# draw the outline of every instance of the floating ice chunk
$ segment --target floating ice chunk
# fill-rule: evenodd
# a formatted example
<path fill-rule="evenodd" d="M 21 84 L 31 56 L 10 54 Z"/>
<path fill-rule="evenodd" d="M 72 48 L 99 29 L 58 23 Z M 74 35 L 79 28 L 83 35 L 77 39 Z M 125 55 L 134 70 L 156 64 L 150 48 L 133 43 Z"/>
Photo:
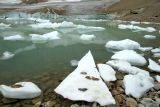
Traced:
<path fill-rule="evenodd" d="M 76 28 L 79 33 L 84 33 L 96 31 L 102 31 L 106 29 L 102 27 L 100 27 L 88 26 L 82 25 L 77 25 Z"/>
<path fill-rule="evenodd" d="M 14 36 L 9 36 L 2 38 L 5 40 L 11 40 L 15 41 L 16 40 L 25 40 L 23 39 L 25 38 L 20 35 L 12 35 Z"/>
<path fill-rule="evenodd" d="M 140 73 L 136 74 L 138 75 L 127 75 L 125 76 L 123 81 L 124 83 L 125 89 L 125 93 L 128 95 L 134 96 L 133 97 L 138 99 L 138 98 L 142 97 L 143 94 L 147 92 L 150 88 L 154 87 L 154 83 L 153 78 L 152 78 L 149 76 L 144 75 Z"/>
<path fill-rule="evenodd" d="M 105 63 L 107 64 L 113 67 L 113 68 L 118 70 L 119 71 L 123 73 L 127 73 L 135 75 L 135 74 L 142 73 L 146 75 L 149 75 L 149 72 L 133 66 L 132 67 L 130 63 L 124 60 L 111 60 Z"/>
<path fill-rule="evenodd" d="M 35 18 L 31 17 L 27 19 L 30 20 L 41 23 L 50 23 L 50 21 L 45 19 Z"/>
<path fill-rule="evenodd" d="M 34 83 L 30 82 L 19 82 L 17 83 L 16 83 L 12 86 L 0 85 L 0 91 L 4 97 L 9 98 L 24 99 L 31 99 L 36 97 L 40 95 L 41 93 L 41 91 Z"/>
<path fill-rule="evenodd" d="M 92 40 L 96 38 L 95 35 L 92 35 L 82 34 L 80 37 L 81 40 L 86 40 L 87 41 Z"/>
<path fill-rule="evenodd" d="M 101 76 L 103 79 L 103 80 L 107 82 L 108 81 L 115 81 L 116 79 L 115 75 L 116 73 L 111 66 L 104 64 L 97 64 L 98 68 L 99 71 Z"/>
<path fill-rule="evenodd" d="M 160 64 L 160 59 L 158 61 Z"/>
<path fill-rule="evenodd" d="M 148 68 L 153 71 L 158 72 L 160 72 L 160 65 L 151 59 L 149 59 L 149 63 Z"/>
<path fill-rule="evenodd" d="M 123 39 L 125 40 L 115 41 L 110 41 L 106 43 L 105 47 L 113 49 L 122 50 L 128 49 L 129 50 L 137 49 L 141 46 L 140 45 L 139 43 L 129 39 Z"/>
<path fill-rule="evenodd" d="M 155 53 L 154 52 L 153 57 L 160 57 L 160 53 Z"/>
<path fill-rule="evenodd" d="M 3 29 L 10 28 L 10 24 L 8 24 L 0 23 L 0 29 Z"/>
<path fill-rule="evenodd" d="M 160 81 L 160 76 L 158 75 L 156 75 L 155 78 L 159 83 Z"/>
<path fill-rule="evenodd" d="M 7 51 L 3 53 L 3 54 L 0 58 L 0 60 L 6 60 L 11 58 L 15 56 L 16 55 L 10 52 Z"/>
<path fill-rule="evenodd" d="M 152 35 L 145 35 L 144 38 L 149 39 L 156 39 L 156 36 Z"/>
<path fill-rule="evenodd" d="M 40 23 L 28 25 L 31 26 L 33 28 L 53 28 L 57 26 L 57 25 L 54 24 L 50 22 L 45 22 L 47 23 Z"/>
<path fill-rule="evenodd" d="M 145 58 L 139 54 L 132 50 L 124 50 L 122 51 L 117 52 L 110 58 L 113 59 L 125 60 L 128 61 L 131 65 L 140 66 L 144 66 L 147 62 Z"/>
<path fill-rule="evenodd" d="M 62 21 L 64 22 L 60 23 L 59 27 L 76 27 L 76 25 L 72 22 Z"/>
<path fill-rule="evenodd" d="M 132 21 L 129 22 L 132 24 L 140 24 L 140 22 Z"/>
<path fill-rule="evenodd" d="M 57 31 L 55 31 L 41 35 L 37 34 L 32 34 L 28 35 L 31 36 L 31 40 L 34 41 L 42 41 L 53 40 L 60 39 L 59 34 Z"/>
<path fill-rule="evenodd" d="M 153 47 L 140 47 L 139 50 L 144 52 L 149 51 L 153 49 Z"/>
<path fill-rule="evenodd" d="M 75 60 L 71 60 L 70 62 L 72 67 L 73 66 L 74 68 L 74 66 L 78 66 L 78 62 L 80 61 Z"/>
<path fill-rule="evenodd" d="M 55 90 L 55 92 L 61 95 L 65 98 L 67 98 L 74 101 L 84 101 L 93 102 L 97 102 L 101 105 L 103 106 L 113 104 L 115 104 L 115 101 L 106 85 L 105 84 L 100 77 L 98 70 L 97 71 L 96 66 L 92 55 L 91 52 L 88 52 L 79 62 L 78 67 L 62 81 L 62 82 Z"/>
<path fill-rule="evenodd" d="M 160 53 L 160 48 L 154 48 L 156 49 L 152 49 L 151 52 L 154 53 Z"/>
<path fill-rule="evenodd" d="M 121 24 L 117 26 L 119 27 L 117 28 L 122 29 L 128 29 L 140 31 L 152 32 L 156 31 L 156 29 L 152 27 L 149 27 L 145 28 L 137 26 L 131 25 L 125 25 Z"/>

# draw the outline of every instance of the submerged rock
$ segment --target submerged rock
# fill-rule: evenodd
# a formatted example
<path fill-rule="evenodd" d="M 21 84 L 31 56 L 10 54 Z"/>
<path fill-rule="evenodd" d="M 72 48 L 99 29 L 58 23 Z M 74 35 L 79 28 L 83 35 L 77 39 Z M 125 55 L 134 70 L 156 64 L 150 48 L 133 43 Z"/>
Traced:
<path fill-rule="evenodd" d="M 123 81 L 124 83 L 125 89 L 125 93 L 128 95 L 134 96 L 133 97 L 138 99 L 138 98 L 142 97 L 143 94 L 153 87 L 154 87 L 154 83 L 153 78 L 152 78 L 149 76 L 147 76 L 141 73 L 136 74 L 138 75 L 127 75 L 125 76 Z"/>
<path fill-rule="evenodd" d="M 139 66 L 144 66 L 147 62 L 145 58 L 139 54 L 132 50 L 125 50 L 117 52 L 111 57 L 111 59 L 115 59 L 124 60 L 128 62 L 132 65 Z"/>
<path fill-rule="evenodd" d="M 97 64 L 98 69 L 102 78 L 103 78 L 103 80 L 107 82 L 108 81 L 115 81 L 116 79 L 115 73 L 116 75 L 116 73 L 111 66 L 104 64 Z"/>
<path fill-rule="evenodd" d="M 20 83 L 16 83 L 12 86 L 0 85 L 0 91 L 4 97 L 8 98 L 23 99 L 31 99 L 36 97 L 40 95 L 41 93 L 41 91 L 34 83 L 30 82 L 18 82 Z"/>
<path fill-rule="evenodd" d="M 160 65 L 151 59 L 149 59 L 149 63 L 148 68 L 153 71 L 158 72 L 160 72 Z"/>
<path fill-rule="evenodd" d="M 140 44 L 139 43 L 129 39 L 123 39 L 125 40 L 115 41 L 110 41 L 106 43 L 105 47 L 112 49 L 120 50 L 124 50 L 129 49 L 127 50 L 132 50 L 140 48 Z"/>
<path fill-rule="evenodd" d="M 93 102 L 97 102 L 101 105 L 103 106 L 113 104 L 115 104 L 115 101 L 106 85 L 105 84 L 102 80 L 97 69 L 92 55 L 91 52 L 88 52 L 79 62 L 78 67 L 62 81 L 62 82 L 55 90 L 56 93 L 61 95 L 65 98 L 67 98 L 74 101 L 84 101 Z M 82 75 L 81 72 L 85 72 L 88 74 L 86 75 Z M 85 89 L 84 91 L 78 90 L 80 89 Z M 88 78 L 85 77 L 87 76 Z"/>

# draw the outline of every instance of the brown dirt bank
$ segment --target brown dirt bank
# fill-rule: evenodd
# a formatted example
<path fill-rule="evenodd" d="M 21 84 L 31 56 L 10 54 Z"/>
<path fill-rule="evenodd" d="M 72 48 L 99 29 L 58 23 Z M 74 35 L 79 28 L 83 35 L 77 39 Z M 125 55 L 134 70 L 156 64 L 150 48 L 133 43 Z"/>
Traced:
<path fill-rule="evenodd" d="M 117 19 L 126 20 L 145 21 L 156 22 L 160 22 L 160 0 L 120 0 L 120 2 L 118 2 L 107 8 L 105 8 L 106 13 L 110 13 L 108 14 L 114 13 L 118 15 L 119 16 L 115 18 Z"/>

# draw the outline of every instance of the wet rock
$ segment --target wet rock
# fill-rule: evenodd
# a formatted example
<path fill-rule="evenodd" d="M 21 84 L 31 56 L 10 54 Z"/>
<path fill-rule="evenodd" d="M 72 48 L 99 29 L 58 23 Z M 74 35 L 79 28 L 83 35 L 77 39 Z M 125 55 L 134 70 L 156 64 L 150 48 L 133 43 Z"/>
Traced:
<path fill-rule="evenodd" d="M 3 98 L 2 101 L 4 104 L 9 104 L 18 102 L 18 100 L 17 99 L 13 99 Z"/>
<path fill-rule="evenodd" d="M 119 86 L 123 86 L 123 80 L 117 80 L 115 85 L 121 87 Z"/>
<path fill-rule="evenodd" d="M 56 104 L 56 105 L 53 106 L 55 107 L 61 107 L 61 105 L 60 104 Z"/>
<path fill-rule="evenodd" d="M 156 83 L 154 86 L 154 89 L 158 91 L 160 90 L 160 83 Z"/>
<path fill-rule="evenodd" d="M 144 8 L 138 8 L 140 9 L 135 9 L 130 11 L 131 14 L 139 14 L 143 12 L 144 10 Z"/>
<path fill-rule="evenodd" d="M 118 80 L 122 80 L 124 77 L 125 76 L 121 73 L 117 73 L 116 76 L 116 77 Z"/>
<path fill-rule="evenodd" d="M 126 103 L 127 107 L 137 107 L 137 103 L 136 100 L 135 100 L 132 98 L 126 98 Z"/>
<path fill-rule="evenodd" d="M 35 106 L 38 102 L 39 103 L 41 104 L 42 99 L 40 98 L 35 98 L 37 99 L 33 99 L 32 102 Z"/>
<path fill-rule="evenodd" d="M 97 107 L 97 103 L 93 103 L 92 107 Z"/>
<path fill-rule="evenodd" d="M 118 95 L 119 95 L 119 92 L 116 90 L 112 90 L 112 94 L 113 96 Z"/>

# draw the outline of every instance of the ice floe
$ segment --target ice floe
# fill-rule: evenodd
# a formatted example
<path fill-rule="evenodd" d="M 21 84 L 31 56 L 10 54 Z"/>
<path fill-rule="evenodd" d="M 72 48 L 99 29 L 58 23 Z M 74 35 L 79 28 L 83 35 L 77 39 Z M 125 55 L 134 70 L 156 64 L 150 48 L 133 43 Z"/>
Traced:
<path fill-rule="evenodd" d="M 137 26 L 131 25 L 133 24 L 129 25 L 119 24 L 118 27 L 120 29 L 129 29 L 133 30 L 140 31 L 152 32 L 156 31 L 156 29 L 152 27 L 147 27 L 145 28 Z"/>
<path fill-rule="evenodd" d="M 160 81 L 160 76 L 158 75 L 156 75 L 155 78 L 159 83 Z"/>
<path fill-rule="evenodd" d="M 154 48 L 156 49 L 152 49 L 151 52 L 154 53 L 160 53 L 160 48 Z"/>
<path fill-rule="evenodd" d="M 104 64 L 97 64 L 98 69 L 102 78 L 103 78 L 103 80 L 107 82 L 108 81 L 115 81 L 116 79 L 115 73 L 116 75 L 116 73 L 112 67 L 108 65 Z"/>
<path fill-rule="evenodd" d="M 55 28 L 55 26 L 58 26 L 50 22 L 46 22 L 44 23 L 39 23 L 28 25 L 31 26 L 33 28 L 38 28 L 36 29 L 41 28 Z"/>
<path fill-rule="evenodd" d="M 41 91 L 34 83 L 30 82 L 19 82 L 17 83 L 16 83 L 12 86 L 0 85 L 0 91 L 4 97 L 9 98 L 24 99 L 31 99 L 36 97 L 40 95 L 41 95 Z"/>
<path fill-rule="evenodd" d="M 125 50 L 117 52 L 110 58 L 113 59 L 125 60 L 128 61 L 131 65 L 140 66 L 144 66 L 147 62 L 145 58 L 139 54 L 137 53 L 133 50 Z"/>
<path fill-rule="evenodd" d="M 103 106 L 113 104 L 115 104 L 115 101 L 106 85 L 105 84 L 102 80 L 97 69 L 92 55 L 91 52 L 88 52 L 79 62 L 78 67 L 70 74 L 65 78 L 55 90 L 55 92 L 61 95 L 65 98 L 67 98 L 74 101 L 84 101 L 93 102 L 97 102 L 101 105 Z"/>
<path fill-rule="evenodd" d="M 149 59 L 149 63 L 148 68 L 153 71 L 158 72 L 160 72 L 160 65 L 151 59 Z"/>
<path fill-rule="evenodd" d="M 149 39 L 156 39 L 156 36 L 152 35 L 145 35 L 144 38 Z"/>
<path fill-rule="evenodd" d="M 80 37 L 81 40 L 87 40 L 85 41 L 93 40 L 97 37 L 94 35 L 82 34 Z"/>
<path fill-rule="evenodd" d="M 25 38 L 23 36 L 19 35 L 11 35 L 13 36 L 9 36 L 2 38 L 5 40 L 13 40 L 11 41 L 20 40 L 24 40 Z"/>
<path fill-rule="evenodd" d="M 8 24 L 0 23 L 0 29 L 3 29 L 10 28 L 10 24 Z"/>
<path fill-rule="evenodd" d="M 154 81 L 152 77 L 141 74 L 143 73 L 139 73 L 135 75 L 130 75 L 132 74 L 124 76 L 123 83 L 124 83 L 125 91 L 126 94 L 129 95 L 133 96 L 133 97 L 138 99 L 139 98 L 143 96 L 143 94 L 150 90 L 153 86 L 154 88 Z"/>
<path fill-rule="evenodd" d="M 51 32 L 41 35 L 37 34 L 32 34 L 28 35 L 30 36 L 32 41 L 34 42 L 38 41 L 42 41 L 46 42 L 48 40 L 54 40 L 61 39 L 59 36 L 59 32 L 55 31 Z"/>
<path fill-rule="evenodd" d="M 123 73 L 126 73 L 136 75 L 134 74 L 142 73 L 148 76 L 149 74 L 149 72 L 133 66 L 132 67 L 130 63 L 124 60 L 111 60 L 105 63 L 111 66 L 115 69 Z"/>
<path fill-rule="evenodd" d="M 70 62 L 71 66 L 74 66 L 72 67 L 77 66 L 78 66 L 78 62 L 80 61 L 75 60 L 71 60 Z"/>
<path fill-rule="evenodd" d="M 0 58 L 0 60 L 6 60 L 11 58 L 15 56 L 15 54 L 11 52 L 5 51 Z"/>
<path fill-rule="evenodd" d="M 160 57 L 160 53 L 153 53 L 153 57 Z"/>
<path fill-rule="evenodd" d="M 140 44 L 139 43 L 129 39 L 123 39 L 125 40 L 115 41 L 110 41 L 106 43 L 105 47 L 112 49 L 121 50 L 126 50 L 124 49 L 132 50 L 140 48 Z"/>
<path fill-rule="evenodd" d="M 102 27 L 88 26 L 82 25 L 78 25 L 77 24 L 76 29 L 79 33 L 84 33 L 96 31 L 102 31 L 106 29 Z"/>
<path fill-rule="evenodd" d="M 153 49 L 153 47 L 140 47 L 139 50 L 143 52 L 149 51 Z"/>

